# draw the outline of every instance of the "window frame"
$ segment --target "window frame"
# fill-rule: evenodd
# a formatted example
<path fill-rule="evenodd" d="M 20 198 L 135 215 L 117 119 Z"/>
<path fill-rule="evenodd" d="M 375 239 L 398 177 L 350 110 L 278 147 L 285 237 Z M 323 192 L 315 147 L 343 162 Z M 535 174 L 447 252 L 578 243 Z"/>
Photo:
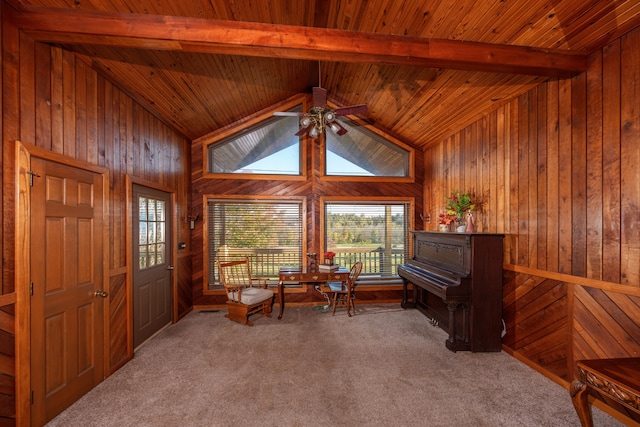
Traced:
<path fill-rule="evenodd" d="M 211 262 L 209 252 L 210 246 L 209 231 L 209 212 L 208 205 L 209 201 L 224 201 L 240 203 L 244 202 L 249 203 L 272 203 L 287 202 L 298 203 L 300 207 L 301 228 L 302 232 L 300 245 L 302 263 L 306 259 L 307 243 L 307 237 L 306 220 L 307 214 L 306 197 L 300 196 L 273 196 L 221 195 L 209 194 L 203 196 L 203 295 L 217 295 L 224 294 L 224 290 L 221 285 L 213 283 L 213 289 L 209 284 L 210 269 Z M 305 292 L 300 285 L 294 286 L 289 285 L 286 290 L 288 292 Z M 267 283 L 272 287 L 277 287 L 277 276 L 275 280 Z"/>
<path fill-rule="evenodd" d="M 319 231 L 321 238 L 320 244 L 321 254 L 325 253 L 327 249 L 327 233 L 325 221 L 326 211 L 327 204 L 333 204 L 337 203 L 346 204 L 378 204 L 382 205 L 387 204 L 407 204 L 407 217 L 405 220 L 405 228 L 407 232 L 404 237 L 406 246 L 405 251 L 406 257 L 405 262 L 412 256 L 412 237 L 410 231 L 414 229 L 415 198 L 409 197 L 389 197 L 379 196 L 371 197 L 363 196 L 359 197 L 335 196 L 326 196 L 320 198 L 320 229 Z M 391 276 L 381 277 L 367 277 L 367 274 L 363 271 L 358 282 L 360 286 L 366 286 L 370 290 L 375 290 L 375 286 L 383 286 L 387 289 L 387 285 L 397 285 L 402 283 L 401 279 L 396 273 Z M 351 266 L 344 266 L 348 268 Z"/>
<path fill-rule="evenodd" d="M 280 174 L 257 174 L 235 173 L 221 173 L 209 172 L 209 150 L 210 146 L 231 137 L 236 134 L 246 132 L 247 129 L 257 125 L 261 122 L 273 118 L 273 113 L 277 111 L 286 111 L 300 105 L 302 106 L 302 111 L 307 111 L 309 107 L 308 97 L 298 95 L 284 101 L 237 122 L 232 125 L 206 135 L 193 141 L 193 145 L 202 144 L 203 178 L 208 179 L 260 180 L 300 181 L 304 181 L 308 179 L 308 169 L 307 162 L 309 147 L 308 149 L 307 136 L 300 137 L 300 175 Z"/>

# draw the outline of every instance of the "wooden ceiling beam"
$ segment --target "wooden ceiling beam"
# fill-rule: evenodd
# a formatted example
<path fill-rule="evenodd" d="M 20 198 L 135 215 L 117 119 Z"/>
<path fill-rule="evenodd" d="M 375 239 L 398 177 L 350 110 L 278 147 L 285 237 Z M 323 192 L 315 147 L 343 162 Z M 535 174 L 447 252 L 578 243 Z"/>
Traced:
<path fill-rule="evenodd" d="M 545 76 L 571 76 L 587 70 L 587 56 L 583 53 L 519 46 L 359 32 L 321 28 L 193 18 L 36 7 L 32 6 L 20 6 L 17 16 L 19 28 L 38 41 L 47 43 L 107 45 L 116 47 L 167 50 L 220 54 L 358 63 L 373 63 Z"/>

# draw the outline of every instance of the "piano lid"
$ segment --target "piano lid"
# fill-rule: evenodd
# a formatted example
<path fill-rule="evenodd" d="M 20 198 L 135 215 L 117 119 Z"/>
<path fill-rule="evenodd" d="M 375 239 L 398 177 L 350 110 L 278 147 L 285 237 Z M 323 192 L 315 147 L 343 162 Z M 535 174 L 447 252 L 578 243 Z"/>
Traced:
<path fill-rule="evenodd" d="M 414 249 L 412 261 L 429 266 L 434 266 L 461 277 L 468 277 L 471 273 L 471 234 L 463 233 L 450 233 L 434 232 L 412 231 L 414 235 L 413 249 Z"/>

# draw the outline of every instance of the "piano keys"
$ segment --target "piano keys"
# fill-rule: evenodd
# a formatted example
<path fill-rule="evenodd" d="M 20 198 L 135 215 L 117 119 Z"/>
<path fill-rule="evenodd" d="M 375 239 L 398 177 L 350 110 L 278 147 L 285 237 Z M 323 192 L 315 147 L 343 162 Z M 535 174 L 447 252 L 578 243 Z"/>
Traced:
<path fill-rule="evenodd" d="M 450 351 L 495 352 L 500 351 L 503 331 L 502 312 L 502 291 L 503 235 L 483 233 L 457 233 L 422 231 L 413 231 L 413 256 L 407 263 L 398 266 L 398 273 L 403 281 L 403 298 L 401 306 L 405 308 L 416 308 L 428 317 L 431 323 L 440 327 L 449 334 L 445 344 Z M 412 284 L 412 295 L 409 299 L 409 284 Z"/>

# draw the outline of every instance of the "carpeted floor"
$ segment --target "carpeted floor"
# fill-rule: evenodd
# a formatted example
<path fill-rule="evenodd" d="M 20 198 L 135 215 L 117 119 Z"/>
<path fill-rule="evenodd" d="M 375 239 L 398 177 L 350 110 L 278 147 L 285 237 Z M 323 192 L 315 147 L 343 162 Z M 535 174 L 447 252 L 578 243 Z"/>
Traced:
<path fill-rule="evenodd" d="M 223 311 L 194 311 L 176 324 L 168 327 L 138 350 L 134 359 L 49 423 L 48 426 L 416 426 L 579 426 L 568 391 L 505 353 L 450 352 L 444 345 L 446 334 L 428 323 L 426 317 L 415 310 L 403 310 L 396 305 L 358 306 L 358 314 L 349 319 L 342 308 L 334 315 L 308 307 L 287 307 L 283 319 L 277 321 L 277 306 L 273 318 L 258 318 L 252 328 L 226 320 Z M 617 420 L 594 407 L 594 422 L 597 427 L 622 426 Z"/>

